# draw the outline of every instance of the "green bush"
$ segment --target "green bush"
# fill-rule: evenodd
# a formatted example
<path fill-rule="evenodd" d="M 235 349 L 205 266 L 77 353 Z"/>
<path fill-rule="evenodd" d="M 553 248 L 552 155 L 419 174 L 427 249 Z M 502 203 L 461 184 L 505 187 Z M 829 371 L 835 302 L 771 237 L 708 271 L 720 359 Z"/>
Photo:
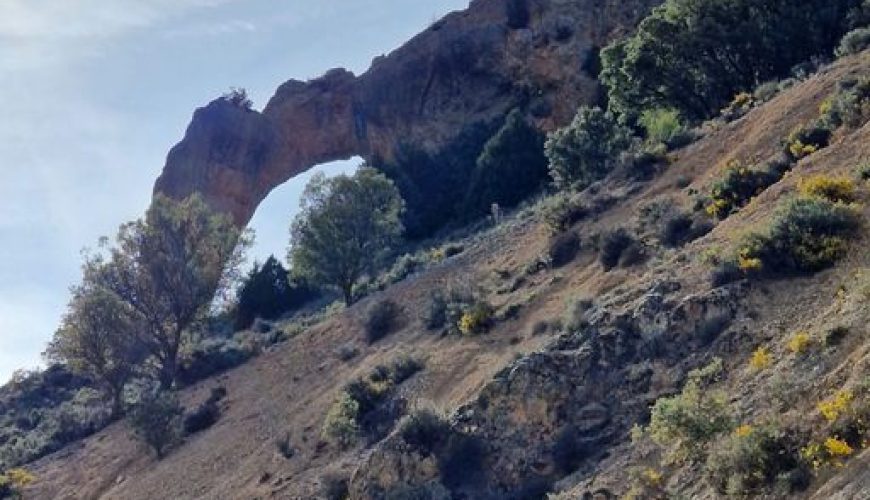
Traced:
<path fill-rule="evenodd" d="M 610 270 L 618 265 L 622 256 L 624 251 L 630 247 L 635 241 L 634 237 L 624 228 L 618 228 L 602 235 L 601 242 L 601 249 L 599 259 L 606 272 Z"/>
<path fill-rule="evenodd" d="M 866 181 L 870 180 L 870 162 L 866 162 L 856 167 L 856 174 L 859 179 Z"/>
<path fill-rule="evenodd" d="M 136 436 L 145 443 L 154 449 L 158 459 L 162 459 L 167 449 L 179 439 L 181 429 L 180 418 L 183 413 L 183 409 L 179 403 L 176 394 L 168 391 L 149 390 L 141 394 L 140 398 L 130 409 L 128 415 L 130 424 Z"/>
<path fill-rule="evenodd" d="M 617 165 L 619 155 L 631 145 L 631 134 L 628 129 L 618 124 L 614 117 L 600 108 L 583 106 L 579 109 L 571 124 L 550 134 L 545 145 L 545 152 L 549 162 L 550 174 L 556 186 L 561 189 L 581 189 L 602 178 Z"/>
<path fill-rule="evenodd" d="M 367 311 L 364 326 L 367 342 L 371 344 L 385 337 L 393 331 L 398 326 L 398 319 L 401 313 L 401 309 L 394 301 L 387 299 L 377 301 L 371 305 Z"/>
<path fill-rule="evenodd" d="M 828 146 L 832 135 L 832 130 L 831 126 L 825 124 L 823 119 L 819 121 L 809 125 L 799 127 L 790 133 L 784 145 L 784 153 L 790 156 L 793 161 L 797 161 L 818 151 Z"/>
<path fill-rule="evenodd" d="M 738 251 L 738 257 L 743 262 L 760 262 L 767 273 L 809 273 L 818 271 L 833 265 L 846 251 L 849 239 L 856 237 L 861 226 L 861 220 L 856 211 L 848 206 L 820 198 L 795 198 L 787 201 L 776 213 L 767 234 L 752 234 L 745 238 Z"/>
<path fill-rule="evenodd" d="M 334 443 L 342 448 L 347 448 L 356 442 L 359 434 L 359 430 L 358 419 L 360 410 L 360 406 L 357 400 L 352 397 L 347 391 L 343 391 L 338 399 L 329 409 L 322 427 L 321 436 L 325 439 Z"/>
<path fill-rule="evenodd" d="M 842 126 L 847 126 L 851 128 L 858 128 L 870 119 L 870 78 L 866 77 L 859 79 L 847 79 L 838 83 L 838 91 L 823 102 L 820 107 L 820 116 L 819 121 L 820 126 L 832 130 Z"/>
<path fill-rule="evenodd" d="M 195 345 L 190 353 L 183 358 L 178 371 L 178 381 L 184 385 L 189 385 L 234 368 L 248 361 L 255 354 L 252 350 L 242 345 L 234 339 L 208 338 Z"/>
<path fill-rule="evenodd" d="M 787 76 L 794 65 L 831 54 L 841 38 L 853 25 L 852 13 L 861 8 L 863 0 L 773 0 L 762 2 L 751 0 L 668 0 L 642 21 L 633 35 L 618 41 L 603 50 L 601 79 L 608 91 L 610 109 L 631 123 L 636 119 L 638 111 L 654 108 L 674 108 L 691 121 L 713 117 L 739 93 L 757 87 L 760 83 Z"/>
<path fill-rule="evenodd" d="M 842 39 L 835 53 L 837 57 L 842 57 L 856 54 L 870 47 L 870 27 L 863 27 L 848 32 Z"/>
<path fill-rule="evenodd" d="M 780 430 L 776 425 L 753 427 L 748 425 L 739 428 L 738 431 L 716 442 L 712 447 L 706 462 L 706 474 L 711 483 L 719 493 L 732 497 L 751 495 L 756 496 L 764 496 L 770 493 L 769 488 L 784 479 L 786 490 L 778 493 L 791 495 L 807 486 L 810 474 L 800 457 L 800 441 L 792 432 Z"/>
<path fill-rule="evenodd" d="M 668 450 L 670 458 L 678 461 L 701 456 L 707 444 L 722 433 L 730 430 L 733 425 L 725 393 L 710 390 L 710 385 L 719 379 L 723 370 L 721 360 L 718 358 L 704 368 L 690 372 L 686 383 L 680 394 L 670 397 L 664 397 L 657 400 L 651 411 L 651 418 L 648 431 L 653 441 Z"/>
<path fill-rule="evenodd" d="M 691 134 L 681 119 L 679 111 L 672 109 L 655 108 L 644 111 L 640 116 L 639 123 L 645 130 L 647 139 L 651 142 L 665 144 L 670 149 L 683 146 L 691 142 Z"/>
<path fill-rule="evenodd" d="M 711 202 L 707 209 L 707 213 L 720 219 L 724 219 L 736 210 L 748 204 L 751 199 L 760 194 L 779 179 L 779 175 L 769 169 L 763 170 L 756 170 L 743 165 L 738 161 L 732 161 L 728 166 L 724 176 L 713 184 L 711 191 Z"/>

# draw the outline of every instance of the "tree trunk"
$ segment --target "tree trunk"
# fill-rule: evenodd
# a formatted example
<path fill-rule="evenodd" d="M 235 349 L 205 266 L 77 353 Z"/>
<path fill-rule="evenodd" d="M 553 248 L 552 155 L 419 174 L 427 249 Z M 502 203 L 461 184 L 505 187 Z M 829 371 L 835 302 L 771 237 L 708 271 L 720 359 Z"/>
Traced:
<path fill-rule="evenodd" d="M 121 417 L 123 412 L 123 384 L 119 387 L 112 387 L 112 402 L 111 419 L 113 420 L 117 419 Z"/>
<path fill-rule="evenodd" d="M 353 284 L 343 286 L 343 291 L 345 303 L 348 308 L 353 304 Z"/>
<path fill-rule="evenodd" d="M 169 353 L 163 362 L 161 367 L 159 376 L 160 388 L 165 390 L 171 388 L 175 380 L 177 369 L 177 354 Z"/>

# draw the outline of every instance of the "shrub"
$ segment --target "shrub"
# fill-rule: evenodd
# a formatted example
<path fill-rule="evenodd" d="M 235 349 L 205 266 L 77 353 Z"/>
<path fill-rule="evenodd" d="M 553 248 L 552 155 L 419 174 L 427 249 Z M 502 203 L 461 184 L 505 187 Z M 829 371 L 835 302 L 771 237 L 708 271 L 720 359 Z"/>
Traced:
<path fill-rule="evenodd" d="M 220 416 L 220 412 L 219 401 L 225 397 L 226 393 L 226 388 L 220 387 L 212 390 L 208 399 L 194 411 L 188 414 L 184 418 L 183 425 L 185 433 L 189 435 L 199 432 L 208 428 L 215 424 Z"/>
<path fill-rule="evenodd" d="M 439 290 L 430 291 L 421 319 L 425 327 L 430 330 L 435 330 L 444 327 L 447 322 L 448 302 L 443 292 Z"/>
<path fill-rule="evenodd" d="M 740 161 L 735 160 L 730 162 L 723 178 L 713 184 L 711 191 L 711 203 L 707 208 L 707 213 L 720 219 L 724 219 L 734 211 L 745 205 L 752 199 L 778 180 L 781 175 L 767 170 L 755 170 L 745 166 Z"/>
<path fill-rule="evenodd" d="M 143 393 L 138 401 L 133 405 L 128 414 L 130 424 L 136 436 L 154 449 L 158 459 L 162 459 L 167 449 L 178 440 L 180 432 L 180 418 L 183 412 L 176 395 L 172 392 L 155 390 L 148 390 Z"/>
<path fill-rule="evenodd" d="M 810 197 L 821 197 L 833 202 L 842 202 L 849 203 L 856 200 L 856 188 L 855 184 L 851 179 L 844 177 L 835 177 L 824 175 L 816 175 L 809 177 L 800 179 L 798 183 L 798 190 L 802 195 Z"/>
<path fill-rule="evenodd" d="M 389 370 L 389 378 L 393 384 L 398 385 L 410 378 L 424 368 L 424 364 L 416 358 L 409 356 L 402 356 L 393 362 Z"/>
<path fill-rule="evenodd" d="M 346 362 L 358 355 L 359 351 L 357 347 L 354 343 L 350 342 L 340 345 L 336 350 L 336 354 L 339 359 Z"/>
<path fill-rule="evenodd" d="M 286 433 L 277 439 L 275 443 L 277 448 L 280 455 L 286 459 L 292 458 L 295 454 L 295 450 L 292 446 L 289 433 Z"/>
<path fill-rule="evenodd" d="M 36 480 L 35 476 L 26 470 L 21 468 L 13 468 L 0 475 L 0 499 L 9 498 L 21 498 L 21 490 Z"/>
<path fill-rule="evenodd" d="M 321 434 L 323 438 L 336 444 L 342 448 L 346 448 L 355 443 L 359 433 L 359 427 L 357 421 L 359 414 L 360 406 L 357 400 L 352 397 L 347 391 L 343 391 L 337 401 L 331 406 L 323 423 Z"/>
<path fill-rule="evenodd" d="M 808 351 L 812 346 L 813 340 L 809 333 L 801 331 L 795 334 L 789 339 L 786 345 L 787 349 L 793 354 L 797 355 L 801 355 Z"/>
<path fill-rule="evenodd" d="M 859 80 L 847 79 L 839 82 L 837 92 L 824 101 L 820 107 L 820 117 L 818 121 L 821 125 L 832 130 L 844 125 L 853 128 L 857 128 L 864 124 L 870 117 L 870 78 L 866 77 Z"/>
<path fill-rule="evenodd" d="M 764 370 L 770 366 L 773 360 L 772 356 L 767 348 L 762 346 L 754 351 L 750 359 L 749 364 L 752 369 L 758 371 Z"/>
<path fill-rule="evenodd" d="M 589 215 L 589 210 L 582 202 L 579 196 L 568 193 L 559 193 L 550 198 L 543 204 L 542 211 L 542 217 L 544 222 L 550 229 L 554 233 L 559 233 L 566 230 Z"/>
<path fill-rule="evenodd" d="M 465 307 L 457 325 L 459 333 L 466 335 L 473 335 L 486 332 L 492 324 L 492 319 L 493 311 L 490 305 L 482 301 L 478 301 Z"/>
<path fill-rule="evenodd" d="M 797 198 L 788 201 L 776 214 L 767 235 L 753 234 L 744 239 L 738 254 L 745 262 L 759 261 L 766 272 L 815 272 L 831 266 L 846 251 L 848 239 L 854 237 L 860 225 L 860 218 L 852 208 L 823 199 L 815 198 Z"/>
<path fill-rule="evenodd" d="M 389 334 L 397 327 L 397 321 L 402 309 L 393 301 L 388 299 L 377 301 L 367 310 L 364 327 L 368 343 L 371 344 L 385 337 Z"/>
<path fill-rule="evenodd" d="M 550 134 L 545 145 L 545 152 L 549 162 L 550 174 L 556 186 L 561 189 L 581 189 L 606 175 L 616 164 L 619 154 L 630 147 L 630 131 L 617 123 L 613 116 L 597 107 L 581 107 L 570 125 Z"/>
<path fill-rule="evenodd" d="M 580 238 L 576 232 L 567 232 L 555 236 L 550 239 L 548 250 L 549 261 L 553 267 L 561 267 L 571 262 L 575 257 L 580 249 Z"/>
<path fill-rule="evenodd" d="M 780 82 L 773 80 L 760 84 L 753 93 L 754 100 L 760 103 L 766 102 L 772 99 L 776 94 L 780 92 Z"/>
<path fill-rule="evenodd" d="M 640 125 L 644 128 L 648 140 L 654 143 L 661 143 L 666 145 L 670 148 L 674 143 L 679 144 L 687 135 L 688 131 L 681 119 L 679 111 L 672 109 L 657 108 L 645 110 L 641 115 L 639 121 Z"/>
<path fill-rule="evenodd" d="M 828 146 L 832 135 L 831 129 L 819 123 L 811 125 L 800 127 L 791 132 L 786 140 L 784 152 L 790 156 L 793 161 L 797 161 L 818 151 Z"/>
<path fill-rule="evenodd" d="M 731 429 L 732 423 L 725 394 L 709 390 L 709 386 L 721 376 L 723 363 L 718 358 L 713 362 L 704 368 L 690 372 L 686 383 L 681 393 L 672 397 L 664 397 L 657 400 L 651 411 L 651 418 L 648 430 L 653 441 L 669 450 L 669 458 L 677 461 L 700 456 L 706 445 L 721 433 Z"/>
<path fill-rule="evenodd" d="M 860 165 L 856 168 L 856 174 L 859 179 L 866 181 L 870 181 L 870 162 L 867 162 Z"/>
<path fill-rule="evenodd" d="M 236 340 L 216 338 L 212 339 L 206 339 L 195 346 L 192 351 L 182 360 L 178 373 L 178 380 L 186 386 L 236 367 L 244 363 L 252 357 L 254 353 L 251 349 L 244 347 Z"/>
<path fill-rule="evenodd" d="M 399 434 L 408 445 L 425 457 L 435 453 L 441 444 L 446 441 L 451 432 L 450 425 L 444 417 L 431 409 L 422 408 L 413 412 L 402 421 L 399 428 Z"/>
<path fill-rule="evenodd" d="M 606 233 L 602 236 L 601 245 L 601 250 L 599 259 L 606 272 L 613 268 L 618 264 L 623 253 L 628 247 L 634 243 L 634 238 L 626 229 L 622 228 L 617 229 Z"/>
<path fill-rule="evenodd" d="M 837 57 L 842 57 L 856 54 L 870 47 L 870 27 L 863 27 L 851 31 L 844 35 L 835 53 Z"/>
<path fill-rule="evenodd" d="M 753 95 L 746 92 L 741 92 L 736 94 L 730 104 L 722 110 L 721 115 L 727 121 L 732 121 L 746 114 L 753 107 L 755 103 Z"/>
<path fill-rule="evenodd" d="M 321 479 L 321 495 L 328 500 L 344 500 L 348 498 L 349 478 L 347 475 L 336 473 L 325 474 Z"/>
<path fill-rule="evenodd" d="M 758 428 L 750 426 L 741 426 L 738 431 L 719 441 L 714 445 L 706 462 L 706 474 L 713 486 L 721 493 L 729 496 L 762 495 L 766 493 L 765 489 L 783 477 L 807 477 L 800 456 L 796 436 L 791 432 L 779 430 L 776 426 L 767 426 Z M 792 494 L 803 485 L 799 482 L 792 481 L 792 486 L 787 493 Z"/>

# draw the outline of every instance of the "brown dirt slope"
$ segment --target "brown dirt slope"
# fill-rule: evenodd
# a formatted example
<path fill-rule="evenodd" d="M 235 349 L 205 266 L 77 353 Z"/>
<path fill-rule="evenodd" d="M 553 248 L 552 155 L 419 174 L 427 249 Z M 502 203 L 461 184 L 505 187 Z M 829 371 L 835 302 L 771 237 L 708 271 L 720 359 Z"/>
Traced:
<path fill-rule="evenodd" d="M 731 158 L 765 158 L 774 153 L 790 130 L 816 116 L 819 104 L 846 74 L 870 74 L 870 51 L 841 61 L 787 91 L 737 121 L 709 132 L 705 138 L 679 152 L 667 171 L 648 183 L 606 182 L 601 189 L 617 199 L 610 209 L 578 226 L 585 248 L 570 266 L 524 277 L 523 268 L 546 249 L 547 235 L 534 212 L 525 212 L 467 242 L 466 252 L 358 304 L 237 369 L 184 391 L 183 399 L 190 406 L 203 400 L 212 386 L 223 385 L 229 392 L 218 424 L 191 438 L 159 463 L 129 437 L 124 421 L 29 466 L 39 480 L 26 491 L 26 498 L 89 499 L 211 498 L 316 498 L 321 477 L 332 470 L 351 474 L 362 465 L 375 481 L 383 471 L 372 470 L 383 449 L 378 446 L 341 451 L 319 442 L 320 427 L 328 408 L 346 382 L 406 352 L 426 359 L 426 369 L 400 388 L 410 398 L 452 411 L 462 406 L 475 409 L 481 391 L 499 395 L 499 372 L 510 365 L 520 375 L 533 358 L 552 354 L 554 334 L 531 335 L 536 321 L 561 317 L 567 302 L 580 296 L 594 298 L 617 312 L 634 305 L 655 282 L 679 282 L 679 290 L 668 292 L 677 304 L 709 293 L 709 267 L 697 257 L 709 248 L 725 249 L 749 227 L 764 222 L 778 201 L 793 192 L 798 178 L 814 172 L 850 173 L 859 162 L 870 160 L 870 126 L 838 135 L 833 145 L 799 163 L 791 173 L 705 237 L 679 250 L 657 250 L 645 264 L 604 273 L 588 241 L 593 234 L 617 225 L 631 225 L 639 206 L 665 194 L 689 206 L 687 191 L 676 187 L 682 177 L 691 179 L 690 187 L 704 191 Z M 848 323 L 851 332 L 840 355 L 812 378 L 782 418 L 813 414 L 813 404 L 839 384 L 868 376 L 868 300 L 852 293 L 870 276 L 870 255 L 866 233 L 837 267 L 810 277 L 771 281 L 749 287 L 740 300 L 742 311 L 711 347 L 682 342 L 686 360 L 700 361 L 714 354 L 725 355 L 731 398 L 752 414 L 768 404 L 760 399 L 770 375 L 745 371 L 745 358 L 754 346 L 766 342 L 779 347 L 783 338 L 799 328 L 818 333 L 836 323 Z M 502 309 L 511 304 L 521 305 L 517 319 L 500 322 L 489 334 L 471 338 L 441 338 L 426 332 L 417 320 L 429 290 L 460 279 L 472 280 L 491 291 L 491 301 Z M 609 440 L 610 453 L 560 484 L 570 499 L 600 488 L 624 493 L 626 482 L 624 467 L 635 458 L 621 435 Z M 808 494 L 819 498 L 860 498 L 870 490 L 866 451 L 842 469 L 821 475 Z M 384 296 L 404 307 L 404 327 L 372 347 L 364 344 L 359 320 L 371 302 Z M 649 389 L 644 398 L 672 391 L 684 365 L 661 363 L 654 371 L 659 389 Z M 715 497 L 697 478 L 698 472 L 678 470 L 670 480 L 690 497 Z M 518 431 L 510 442 L 497 429 L 491 431 L 496 447 L 540 444 Z M 360 347 L 360 355 L 348 362 L 339 361 L 334 350 L 349 341 Z M 493 467 L 503 467 L 506 479 L 519 474 L 509 455 L 524 451 L 505 448 L 507 456 Z M 275 441 L 286 433 L 296 453 L 288 460 L 278 453 Z M 522 406 L 508 393 L 498 405 L 512 410 Z M 840 286 L 849 290 L 843 305 L 835 301 Z M 624 411 L 641 409 L 651 401 L 638 400 Z M 504 286 L 521 275 L 525 281 L 518 288 Z M 484 412 L 479 423 L 482 430 L 491 423 Z M 787 363 L 776 346 L 777 366 Z M 543 428 L 539 440 L 551 438 Z"/>

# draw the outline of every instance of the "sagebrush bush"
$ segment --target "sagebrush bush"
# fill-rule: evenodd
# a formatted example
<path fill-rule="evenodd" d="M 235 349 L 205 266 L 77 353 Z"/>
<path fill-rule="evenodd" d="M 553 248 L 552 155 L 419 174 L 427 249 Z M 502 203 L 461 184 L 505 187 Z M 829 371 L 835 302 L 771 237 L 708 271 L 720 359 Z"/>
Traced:
<path fill-rule="evenodd" d="M 347 391 L 343 391 L 338 399 L 329 409 L 323 424 L 321 432 L 322 438 L 335 444 L 342 448 L 346 448 L 355 443 L 359 433 L 359 427 L 358 420 L 360 408 L 359 402 L 350 395 Z"/>
<path fill-rule="evenodd" d="M 367 342 L 371 344 L 389 335 L 397 326 L 399 317 L 401 313 L 401 308 L 394 301 L 387 299 L 374 302 L 367 311 L 364 326 Z"/>
<path fill-rule="evenodd" d="M 857 236 L 861 225 L 860 217 L 855 210 L 845 205 L 834 203 L 826 199 L 816 198 L 796 198 L 790 200 L 776 213 L 767 234 L 752 234 L 746 237 L 737 253 L 744 262 L 751 263 L 759 262 L 767 273 L 795 272 L 802 273 L 819 271 L 830 266 L 845 253 L 849 240 Z"/>
<path fill-rule="evenodd" d="M 786 490 L 781 493 L 792 494 L 808 485 L 809 474 L 801 459 L 799 449 L 799 439 L 793 431 L 783 430 L 774 425 L 757 427 L 746 425 L 739 428 L 734 433 L 716 442 L 712 447 L 705 466 L 707 477 L 718 492 L 729 496 L 760 495 L 770 494 L 769 488 L 785 477 L 787 484 Z"/>
<path fill-rule="evenodd" d="M 154 449 L 158 459 L 162 459 L 167 449 L 177 441 L 180 435 L 181 427 L 180 417 L 183 413 L 183 409 L 179 403 L 176 394 L 168 391 L 149 390 L 144 392 L 128 412 L 129 422 L 136 436 Z"/>
<path fill-rule="evenodd" d="M 870 27 L 862 27 L 848 32 L 842 39 L 835 53 L 837 57 L 842 57 L 856 54 L 870 47 Z"/>
<path fill-rule="evenodd" d="M 606 272 L 620 264 L 619 263 L 624 251 L 630 247 L 635 241 L 634 237 L 624 228 L 619 228 L 602 235 L 601 242 L 601 247 L 599 259 Z"/>
<path fill-rule="evenodd" d="M 21 490 L 36 480 L 36 477 L 27 470 L 20 468 L 13 468 L 0 475 L 0 499 L 10 498 L 17 499 L 22 498 Z"/>
<path fill-rule="evenodd" d="M 870 180 L 870 162 L 866 162 L 856 167 L 856 174 L 859 179 L 866 181 Z"/>
<path fill-rule="evenodd" d="M 686 383 L 681 393 L 672 397 L 664 397 L 657 400 L 651 411 L 651 420 L 647 430 L 652 440 L 667 450 L 671 460 L 679 461 L 700 456 L 707 444 L 720 434 L 731 429 L 733 424 L 725 393 L 710 390 L 710 385 L 720 377 L 723 369 L 719 358 L 704 368 L 690 372 Z"/>
<path fill-rule="evenodd" d="M 854 128 L 860 127 L 870 119 L 870 76 L 859 79 L 846 79 L 838 82 L 838 90 L 821 104 L 819 122 L 820 126 L 833 130 L 843 126 Z"/>
<path fill-rule="evenodd" d="M 542 207 L 542 217 L 544 222 L 550 229 L 554 233 L 559 233 L 568 229 L 576 223 L 588 216 L 589 212 L 588 208 L 582 201 L 578 195 L 569 193 L 560 193 L 551 197 L 545 201 Z"/>
<path fill-rule="evenodd" d="M 800 179 L 798 183 L 798 190 L 802 195 L 810 197 L 821 197 L 833 202 L 841 202 L 850 203 L 856 200 L 856 186 L 853 180 L 846 177 L 838 177 L 821 174 Z"/>
<path fill-rule="evenodd" d="M 548 247 L 548 255 L 550 264 L 556 268 L 563 266 L 571 262 L 579 252 L 581 244 L 579 235 L 574 232 L 568 232 L 556 235 L 551 238 Z"/>

